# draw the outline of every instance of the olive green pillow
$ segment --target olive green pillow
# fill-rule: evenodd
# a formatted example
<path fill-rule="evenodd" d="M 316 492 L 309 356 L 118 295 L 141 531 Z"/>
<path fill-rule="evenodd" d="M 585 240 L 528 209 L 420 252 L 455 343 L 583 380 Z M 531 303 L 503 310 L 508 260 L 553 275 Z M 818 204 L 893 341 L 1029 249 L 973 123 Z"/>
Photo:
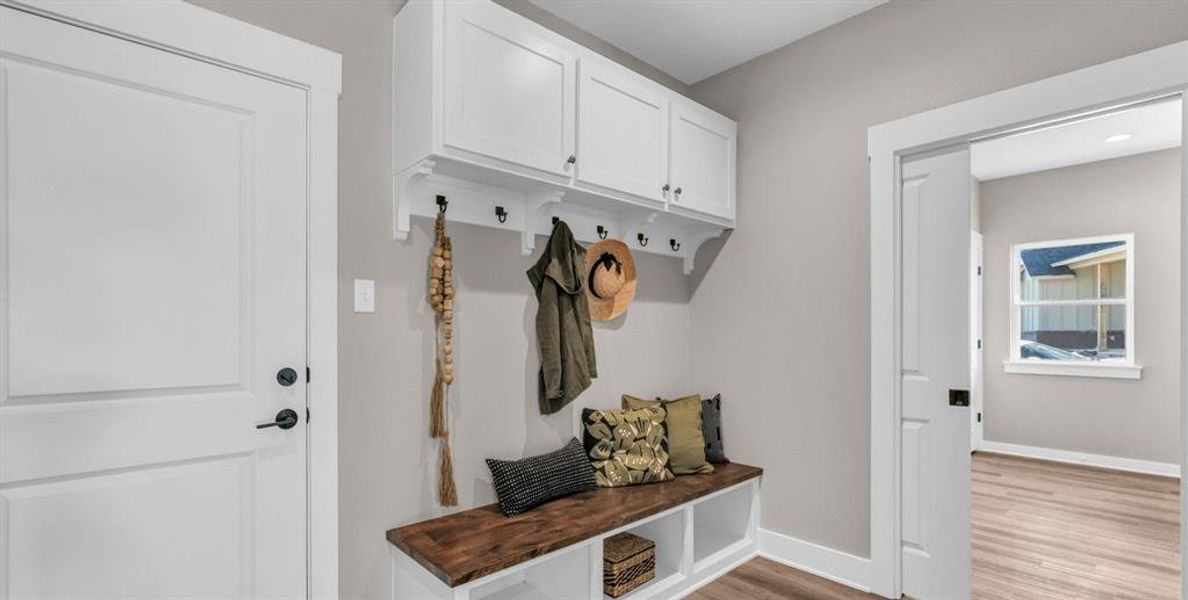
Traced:
<path fill-rule="evenodd" d="M 702 406 L 700 396 L 694 395 L 668 401 L 658 399 L 654 401 L 645 400 L 628 395 L 622 395 L 622 406 L 626 409 L 636 409 L 661 406 L 666 410 L 665 426 L 667 430 L 672 471 L 678 475 L 700 473 L 713 473 L 714 467 L 706 460 L 704 436 L 702 432 L 701 417 Z"/>
<path fill-rule="evenodd" d="M 596 485 L 603 487 L 616 487 L 673 480 L 674 475 L 670 468 L 670 459 L 664 422 L 665 412 L 662 407 L 655 406 L 636 410 L 604 410 L 584 409 L 582 414 L 583 436 L 583 446 L 593 468 Z"/>

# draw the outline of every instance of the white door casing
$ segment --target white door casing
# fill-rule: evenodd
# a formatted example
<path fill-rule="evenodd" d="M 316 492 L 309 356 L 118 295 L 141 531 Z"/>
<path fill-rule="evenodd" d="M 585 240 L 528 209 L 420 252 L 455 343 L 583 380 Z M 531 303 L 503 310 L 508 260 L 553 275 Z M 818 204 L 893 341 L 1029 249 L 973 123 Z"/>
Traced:
<path fill-rule="evenodd" d="M 620 67 L 583 59 L 579 65 L 578 152 L 577 177 L 579 181 L 615 190 L 621 190 L 645 198 L 661 201 L 665 199 L 664 186 L 668 182 L 669 102 L 667 95 L 655 84 Z"/>
<path fill-rule="evenodd" d="M 950 390 L 969 390 L 969 291 L 970 153 L 967 148 L 904 162 L 902 170 L 902 248 L 902 465 L 902 556 L 904 593 L 919 600 L 969 598 L 971 586 L 969 407 L 950 405 Z"/>
<path fill-rule="evenodd" d="M 576 61 L 571 53 L 522 25 L 515 14 L 489 2 L 450 3 L 446 7 L 444 82 L 444 144 L 455 148 L 529 167 L 554 175 L 572 175 L 574 165 L 568 160 L 574 154 Z"/>
<path fill-rule="evenodd" d="M 307 596 L 306 423 L 306 94 L 297 88 L 10 9 L 0 7 L 0 144 L 3 269 L 0 278 L 0 530 L 0 596 L 119 598 L 301 598 Z M 287 407 L 301 415 L 293 429 L 255 429 Z M 293 386 L 279 386 L 275 374 L 285 366 L 300 374 Z"/>
<path fill-rule="evenodd" d="M 673 189 L 669 196 L 670 206 L 733 220 L 735 216 L 735 181 L 736 123 L 691 103 L 674 101 L 671 107 L 670 181 Z"/>
<path fill-rule="evenodd" d="M 1038 125 L 1113 111 L 1121 107 L 1188 92 L 1188 41 L 1176 43 L 935 109 L 871 127 L 868 132 L 871 191 L 871 455 L 871 552 L 869 584 L 872 591 L 887 598 L 898 598 L 903 593 L 901 555 L 901 428 L 900 310 L 899 225 L 900 160 L 905 155 L 949 147 L 956 143 L 983 140 L 988 136 L 1020 131 Z M 1188 430 L 1188 385 L 1181 390 L 1181 434 Z M 1188 152 L 1181 157 L 1185 182 L 1181 189 L 1181 202 L 1188 207 Z M 1188 336 L 1188 303 L 1182 305 L 1184 335 Z M 1181 542 L 1188 545 L 1188 519 L 1181 526 Z M 1188 353 L 1181 357 L 1180 374 L 1188 373 Z M 1188 236 L 1188 211 L 1183 211 L 1182 232 Z M 1188 246 L 1182 248 L 1184 270 L 1188 273 Z M 1188 551 L 1184 551 L 1182 572 L 1188 575 Z M 1181 504 L 1188 511 L 1188 493 L 1182 493 Z M 1184 127 L 1188 133 L 1188 103 L 1185 104 Z M 1188 460 L 1188 445 L 1183 445 L 1182 460 Z M 1188 600 L 1188 585 L 1183 585 L 1183 597 Z"/>

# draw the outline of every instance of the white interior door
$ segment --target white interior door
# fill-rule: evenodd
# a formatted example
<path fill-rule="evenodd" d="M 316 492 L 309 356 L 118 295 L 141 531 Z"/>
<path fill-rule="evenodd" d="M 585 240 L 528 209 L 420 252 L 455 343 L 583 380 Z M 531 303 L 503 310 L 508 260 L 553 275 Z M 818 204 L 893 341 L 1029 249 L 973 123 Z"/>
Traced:
<path fill-rule="evenodd" d="M 905 161 L 902 170 L 902 348 L 902 547 L 903 593 L 919 600 L 969 598 L 971 591 L 970 476 L 968 389 L 970 383 L 969 352 L 970 156 L 967 148 L 945 154 Z"/>
<path fill-rule="evenodd" d="M 583 59 L 580 63 L 577 177 L 579 181 L 659 201 L 664 201 L 668 172 L 668 143 L 669 109 L 668 95 L 651 82 L 620 67 Z"/>
<path fill-rule="evenodd" d="M 306 597 L 305 250 L 305 96 L 301 90 L 7 8 L 0 8 L 0 270 L 0 598 L 237 598 L 302 598 Z M 294 427 L 257 429 L 255 424 L 272 421 L 283 408 L 298 414 Z M 298 375 L 290 386 L 280 386 L 277 372 L 288 366 Z"/>
<path fill-rule="evenodd" d="M 446 6 L 444 98 L 445 105 L 444 140 L 448 146 L 551 173 L 571 175 L 573 166 L 569 159 L 574 154 L 576 59 L 561 46 L 553 43 L 506 9 L 490 2 L 453 2 Z"/>
<path fill-rule="evenodd" d="M 983 313 L 983 239 L 982 233 L 971 230 L 970 275 L 970 344 L 971 402 L 970 411 L 971 452 L 980 449 L 983 437 L 984 420 L 983 373 L 983 345 L 982 341 Z"/>
<path fill-rule="evenodd" d="M 672 206 L 733 220 L 735 216 L 735 163 L 737 127 L 734 122 L 691 103 L 678 101 L 672 103 L 671 114 L 670 179 L 673 191 L 669 198 Z"/>

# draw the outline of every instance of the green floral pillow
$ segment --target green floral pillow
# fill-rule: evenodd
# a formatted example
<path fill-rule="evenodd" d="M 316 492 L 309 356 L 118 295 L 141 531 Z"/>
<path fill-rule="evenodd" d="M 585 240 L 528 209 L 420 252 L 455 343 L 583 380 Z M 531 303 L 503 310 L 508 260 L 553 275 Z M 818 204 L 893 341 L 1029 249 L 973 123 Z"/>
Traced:
<path fill-rule="evenodd" d="M 671 469 L 665 425 L 666 410 L 662 407 L 656 406 L 632 410 L 583 410 L 583 446 L 595 470 L 596 483 L 602 487 L 617 487 L 673 480 L 674 475 Z"/>

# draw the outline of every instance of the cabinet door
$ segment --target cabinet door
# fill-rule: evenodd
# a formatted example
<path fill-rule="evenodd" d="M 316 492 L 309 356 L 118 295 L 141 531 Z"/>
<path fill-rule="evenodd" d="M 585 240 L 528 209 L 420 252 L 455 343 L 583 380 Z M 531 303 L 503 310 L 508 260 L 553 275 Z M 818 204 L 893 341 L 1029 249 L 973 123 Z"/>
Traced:
<path fill-rule="evenodd" d="M 574 152 L 575 62 L 573 55 L 543 32 L 502 7 L 484 2 L 480 3 L 449 3 L 446 13 L 445 39 L 443 143 L 448 146 L 554 174 L 570 174 L 574 166 L 567 161 Z"/>
<path fill-rule="evenodd" d="M 659 201 L 664 201 L 663 186 L 667 183 L 668 161 L 669 94 L 655 84 L 622 68 L 583 58 L 580 65 L 577 177 L 579 181 Z"/>
<path fill-rule="evenodd" d="M 682 208 L 732 220 L 735 216 L 735 168 L 736 124 L 722 116 L 690 103 L 674 102 L 671 115 L 670 180 L 673 190 L 669 200 L 671 207 Z"/>

